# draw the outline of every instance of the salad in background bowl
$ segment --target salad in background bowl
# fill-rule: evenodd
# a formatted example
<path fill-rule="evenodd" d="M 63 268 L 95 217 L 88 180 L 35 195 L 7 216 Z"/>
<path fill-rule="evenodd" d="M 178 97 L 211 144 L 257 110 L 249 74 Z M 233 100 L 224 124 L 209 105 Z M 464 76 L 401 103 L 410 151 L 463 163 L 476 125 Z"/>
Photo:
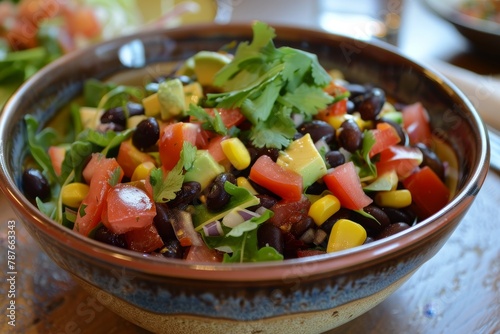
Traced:
<path fill-rule="evenodd" d="M 71 1 L 61 0 L 25 0 L 15 1 L 0 1 L 0 106 L 2 106 L 11 94 L 27 79 L 48 63 L 63 55 L 97 42 L 136 31 L 142 29 L 177 26 L 181 23 L 180 19 L 186 14 L 200 10 L 194 2 L 186 1 L 171 8 L 160 8 L 160 5 L 153 1 L 140 5 L 135 1 L 120 0 L 116 1 L 92 0 Z"/>
<path fill-rule="evenodd" d="M 26 83 L 7 104 L 0 123 L 2 148 L 2 188 L 28 229 L 56 263 L 73 274 L 86 289 L 102 299 L 107 307 L 148 329 L 157 332 L 198 332 L 210 327 L 213 331 L 262 332 L 296 331 L 318 333 L 337 326 L 368 310 L 386 297 L 441 248 L 471 204 L 487 173 L 488 146 L 484 126 L 469 102 L 439 75 L 405 58 L 389 47 L 316 31 L 287 27 L 277 27 L 274 43 L 279 48 L 308 51 L 307 63 L 316 58 L 323 67 L 340 71 L 346 81 L 372 85 L 387 93 L 395 102 L 408 106 L 419 102 L 427 108 L 432 133 L 450 147 L 457 162 L 453 167 L 454 187 L 448 202 L 422 219 L 420 223 L 402 231 L 369 243 L 328 253 L 277 261 L 250 263 L 220 263 L 197 259 L 192 260 L 146 255 L 103 243 L 60 224 L 41 211 L 23 194 L 22 187 L 28 146 L 52 136 L 42 129 L 62 115 L 59 111 L 80 96 L 89 80 L 112 82 L 124 77 L 135 77 L 142 85 L 165 73 L 161 70 L 164 63 L 180 64 L 202 52 L 217 52 L 229 45 L 243 42 L 242 53 L 253 59 L 256 44 L 262 43 L 266 55 L 273 55 L 268 33 L 249 44 L 253 32 L 249 24 L 235 25 L 213 25 L 146 32 L 113 40 L 66 56 L 45 68 Z M 226 98 L 236 100 L 243 96 L 251 98 L 244 103 L 246 108 L 268 101 L 248 88 L 226 92 L 210 91 L 217 104 Z M 303 100 L 299 91 L 287 96 L 287 89 L 294 89 L 295 75 L 287 76 L 290 85 L 277 90 L 285 94 L 278 99 L 293 109 L 296 99 Z M 182 149 L 177 145 L 180 160 L 171 162 L 163 161 L 161 167 L 170 164 L 188 169 L 184 164 L 192 147 L 183 143 Z M 285 129 L 280 122 L 273 121 L 260 128 L 275 127 L 268 136 L 255 135 L 255 146 Z M 313 65 L 314 70 L 302 74 L 308 84 L 322 82 L 324 72 Z M 293 142 L 308 137 L 309 133 L 301 137 L 285 131 L 286 136 L 277 141 L 286 150 Z M 195 120 L 209 120 L 208 126 L 217 127 L 217 114 L 195 111 Z M 330 106 L 334 98 L 321 89 L 320 100 Z M 135 49 L 136 61 L 123 58 L 123 51 Z M 296 191 L 280 192 L 281 197 L 295 196 Z M 293 119 L 300 125 L 300 116 L 283 120 L 286 125 Z M 318 171 L 316 164 L 303 178 Z M 272 71 L 264 71 L 264 77 L 274 78 Z M 180 123 L 165 123 L 165 129 Z M 288 74 L 302 73 L 298 67 Z M 304 53 L 293 56 L 303 60 Z M 307 97 L 318 97 L 309 91 Z M 244 61 L 235 68 L 243 68 Z M 253 113 L 244 116 L 251 119 Z"/>

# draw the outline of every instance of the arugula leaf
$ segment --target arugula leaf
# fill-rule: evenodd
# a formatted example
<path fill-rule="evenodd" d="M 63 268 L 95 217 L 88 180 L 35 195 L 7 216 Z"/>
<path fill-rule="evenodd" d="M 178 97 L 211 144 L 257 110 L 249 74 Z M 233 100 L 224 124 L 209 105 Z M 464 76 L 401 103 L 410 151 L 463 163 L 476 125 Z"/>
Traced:
<path fill-rule="evenodd" d="M 70 173 L 74 172 L 74 174 L 77 178 L 77 181 L 80 181 L 81 172 L 86 162 L 88 157 L 93 153 L 92 144 L 86 141 L 74 141 L 67 150 L 62 165 L 61 171 L 61 175 L 60 179 L 64 180 L 67 179 Z"/>
<path fill-rule="evenodd" d="M 242 187 L 239 187 L 227 181 L 224 185 L 224 190 L 232 196 L 222 211 L 216 212 L 209 211 L 205 205 L 201 204 L 194 207 L 193 222 L 196 231 L 199 232 L 203 230 L 203 226 L 215 220 L 219 220 L 220 219 L 236 208 L 246 208 L 260 203 L 259 199 L 253 195 L 246 189 Z"/>
<path fill-rule="evenodd" d="M 87 128 L 80 132 L 77 136 L 76 140 L 81 141 L 88 142 L 96 145 L 103 148 L 102 153 L 105 156 L 109 150 L 117 146 L 122 142 L 128 139 L 133 133 L 133 129 L 128 129 L 122 132 L 118 132 L 110 131 L 102 132 L 89 128 Z"/>
<path fill-rule="evenodd" d="M 196 148 L 188 142 L 184 142 L 181 154 L 180 159 L 171 171 L 169 171 L 166 177 L 164 177 L 162 168 L 153 169 L 150 174 L 150 182 L 153 188 L 153 195 L 155 202 L 164 203 L 175 198 L 177 192 L 181 190 L 184 179 L 184 167 L 191 167 L 194 161 L 196 154 Z"/>
<path fill-rule="evenodd" d="M 53 144 L 57 136 L 53 129 L 47 128 L 38 133 L 37 132 L 39 124 L 37 120 L 31 115 L 26 115 L 24 118 L 27 130 L 28 145 L 32 156 L 49 178 L 49 182 L 53 183 L 58 181 L 58 177 L 55 172 L 50 158 L 47 152 L 49 146 Z"/>
<path fill-rule="evenodd" d="M 120 85 L 107 92 L 101 99 L 97 107 L 99 109 L 107 109 L 113 107 L 121 106 L 126 105 L 126 103 L 130 101 L 131 97 L 141 100 L 144 94 L 142 90 L 136 87 Z"/>
<path fill-rule="evenodd" d="M 198 121 L 202 122 L 203 129 L 215 132 L 221 135 L 227 135 L 228 131 L 222 120 L 220 113 L 214 108 L 214 116 L 210 115 L 203 108 L 193 104 L 190 104 L 188 112 L 188 115 L 195 117 Z"/>
<path fill-rule="evenodd" d="M 256 21 L 253 26 L 253 39 L 251 43 L 243 42 L 239 44 L 232 61 L 221 69 L 214 78 L 214 84 L 222 88 L 224 93 L 207 95 L 207 105 L 226 108 L 241 107 L 242 114 L 252 123 L 250 138 L 254 146 L 283 148 L 287 146 L 296 132 L 295 125 L 291 122 L 277 123 L 283 120 L 284 108 L 288 110 L 285 114 L 300 113 L 307 120 L 333 101 L 333 98 L 322 89 L 331 82 L 331 77 L 320 65 L 316 56 L 307 52 L 287 47 L 276 48 L 272 42 L 275 35 L 274 30 L 264 23 Z"/>
<path fill-rule="evenodd" d="M 202 233 L 202 237 L 207 245 L 212 248 L 230 248 L 233 254 L 225 254 L 223 258 L 223 262 L 233 263 L 236 262 L 253 262 L 277 260 L 283 260 L 283 256 L 277 252 L 274 248 L 268 247 L 258 248 L 257 235 L 258 226 L 272 217 L 273 212 L 267 209 L 261 216 L 252 218 L 231 229 L 223 225 L 222 227 L 225 235 L 216 237 L 209 237 Z"/>

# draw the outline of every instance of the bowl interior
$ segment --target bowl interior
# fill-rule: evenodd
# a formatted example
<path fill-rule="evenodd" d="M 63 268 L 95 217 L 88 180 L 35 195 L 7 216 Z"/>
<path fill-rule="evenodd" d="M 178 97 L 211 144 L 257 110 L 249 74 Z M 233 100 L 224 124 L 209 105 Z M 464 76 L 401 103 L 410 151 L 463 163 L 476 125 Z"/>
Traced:
<path fill-rule="evenodd" d="M 109 246 L 88 240 L 50 221 L 25 199 L 19 189 L 24 157 L 27 153 L 26 134 L 23 118 L 26 114 L 32 114 L 43 124 L 50 120 L 58 110 L 81 92 L 83 82 L 91 78 L 104 79 L 121 72 L 146 68 L 147 77 L 151 78 L 159 74 L 159 63 L 183 60 L 201 50 L 216 50 L 235 41 L 251 40 L 252 32 L 249 24 L 232 25 L 211 25 L 179 28 L 174 30 L 147 32 L 114 40 L 67 56 L 46 67 L 19 89 L 6 105 L 0 123 L 2 145 L 1 150 L 2 188 L 19 213 L 45 232 L 68 243 L 72 242 L 82 251 L 95 252 L 116 259 L 118 252 Z M 277 37 L 274 42 L 278 45 L 287 45 L 317 54 L 324 68 L 340 70 L 348 81 L 373 84 L 383 89 L 393 98 L 403 103 L 422 102 L 429 112 L 434 134 L 452 147 L 459 163 L 456 170 L 457 190 L 455 197 L 446 207 L 433 217 L 420 224 L 421 233 L 405 240 L 401 239 L 396 248 L 403 247 L 412 240 L 421 239 L 441 225 L 432 223 L 447 212 L 457 210 L 457 204 L 466 197 L 477 192 L 485 175 L 487 155 L 487 141 L 484 127 L 470 103 L 442 77 L 403 57 L 394 49 L 383 44 L 370 44 L 345 37 L 309 30 L 287 27 L 276 27 Z M 324 257 L 325 261 L 334 257 L 339 259 L 320 270 L 355 266 L 386 252 L 380 252 L 391 240 L 382 240 L 369 246 Z M 138 259 L 150 264 L 150 271 L 158 267 L 159 260 L 145 259 L 139 254 L 123 251 L 121 257 L 131 259 L 128 263 Z M 284 266 L 288 264 L 261 264 L 260 268 Z M 319 259 L 290 260 L 305 263 Z M 173 261 L 177 268 L 189 265 Z M 258 267 L 252 264 L 253 271 Z"/>

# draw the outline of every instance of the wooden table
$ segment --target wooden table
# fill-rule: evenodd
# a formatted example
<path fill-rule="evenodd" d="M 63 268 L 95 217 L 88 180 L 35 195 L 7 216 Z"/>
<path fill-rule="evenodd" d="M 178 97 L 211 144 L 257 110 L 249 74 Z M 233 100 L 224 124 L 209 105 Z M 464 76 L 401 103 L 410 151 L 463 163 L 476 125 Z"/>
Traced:
<path fill-rule="evenodd" d="M 498 217 L 500 198 L 500 175 L 491 171 L 473 205 L 461 224 L 438 254 L 419 269 L 414 276 L 390 297 L 372 310 L 340 328 L 330 331 L 329 334 L 346 333 L 500 333 L 500 221 Z M 37 246 L 10 210 L 4 198 L 0 195 L 1 218 L 0 239 L 3 251 L 7 249 L 7 221 L 14 219 L 17 238 L 16 327 L 8 326 L 5 314 L 8 286 L 3 278 L 0 290 L 0 299 L 3 311 L 0 323 L 0 333 L 147 333 L 146 331 L 124 320 L 106 309 L 77 285 L 70 275 L 58 268 Z M 474 53 L 467 42 L 452 27 L 431 14 L 417 1 L 408 1 L 405 5 L 399 45 L 404 52 L 417 59 L 437 58 L 475 71 L 482 74 L 500 74 L 500 63 L 489 57 Z M 3 274 L 6 267 L 6 255 L 0 261 Z M 426 28 L 433 32 L 427 34 Z"/>

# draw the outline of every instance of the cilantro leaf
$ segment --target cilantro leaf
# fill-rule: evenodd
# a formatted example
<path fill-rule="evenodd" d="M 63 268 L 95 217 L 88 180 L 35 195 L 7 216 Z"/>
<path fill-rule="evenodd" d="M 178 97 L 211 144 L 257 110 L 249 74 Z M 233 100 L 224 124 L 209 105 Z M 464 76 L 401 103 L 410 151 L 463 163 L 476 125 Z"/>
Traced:
<path fill-rule="evenodd" d="M 230 108 L 241 107 L 242 114 L 251 122 L 250 137 L 254 146 L 283 148 L 288 145 L 296 131 L 294 123 L 289 121 L 282 124 L 276 123 L 284 117 L 274 117 L 274 112 L 287 108 L 304 115 L 306 119 L 310 119 L 320 110 L 324 108 L 333 101 L 333 97 L 322 90 L 331 81 L 331 77 L 320 65 L 316 56 L 307 52 L 287 47 L 276 48 L 273 43 L 275 31 L 264 23 L 256 21 L 253 26 L 253 39 L 251 43 L 243 42 L 239 44 L 232 61 L 221 69 L 214 78 L 214 83 L 223 89 L 223 93 L 207 95 L 207 105 L 218 107 Z"/>
<path fill-rule="evenodd" d="M 180 159 L 171 171 L 164 177 L 162 168 L 157 168 L 153 169 L 150 174 L 150 182 L 153 188 L 153 195 L 155 202 L 165 203 L 175 198 L 177 192 L 181 190 L 184 179 L 184 170 L 185 166 L 191 168 L 196 155 L 196 148 L 188 142 L 184 142 L 181 154 Z"/>
<path fill-rule="evenodd" d="M 225 135 L 229 132 L 222 120 L 220 113 L 214 108 L 214 116 L 210 115 L 206 110 L 194 104 L 190 104 L 188 112 L 188 115 L 195 117 L 198 121 L 202 122 L 203 129 L 215 132 L 221 135 Z"/>

